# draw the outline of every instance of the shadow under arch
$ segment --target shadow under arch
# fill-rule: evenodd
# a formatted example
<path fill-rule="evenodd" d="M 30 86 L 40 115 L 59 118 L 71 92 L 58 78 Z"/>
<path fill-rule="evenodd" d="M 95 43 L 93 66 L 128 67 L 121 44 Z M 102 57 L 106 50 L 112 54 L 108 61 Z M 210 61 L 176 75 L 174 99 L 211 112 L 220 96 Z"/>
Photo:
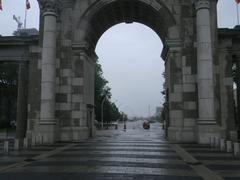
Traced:
<path fill-rule="evenodd" d="M 176 25 L 176 22 L 173 15 L 167 7 L 161 0 L 151 0 L 153 1 L 145 0 L 111 0 L 107 1 L 99 0 L 91 5 L 83 15 L 80 19 L 77 25 L 77 29 L 85 29 L 83 34 L 81 40 L 85 41 L 89 46 L 89 51 L 94 52 L 98 41 L 104 32 L 110 28 L 115 25 L 123 22 L 127 23 L 131 23 L 135 22 L 143 24 L 155 31 L 162 41 L 165 46 L 165 40 L 168 36 L 168 32 L 169 28 Z"/>

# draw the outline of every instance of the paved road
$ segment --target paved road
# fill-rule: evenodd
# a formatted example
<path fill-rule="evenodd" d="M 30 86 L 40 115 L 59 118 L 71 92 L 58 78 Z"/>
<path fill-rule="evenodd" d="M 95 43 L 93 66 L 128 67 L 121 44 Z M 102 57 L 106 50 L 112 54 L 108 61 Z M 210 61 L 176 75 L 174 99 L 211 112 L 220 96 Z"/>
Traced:
<path fill-rule="evenodd" d="M 163 133 L 159 123 L 151 124 L 150 130 L 143 130 L 141 121 L 128 123 L 126 132 L 121 125 L 118 130 L 110 130 L 98 131 L 96 138 L 73 144 L 67 144 L 61 143 L 50 146 L 40 146 L 18 152 L 12 152 L 8 155 L 0 154 L 0 180 L 94 180 L 184 180 L 194 180 L 207 179 L 212 180 L 225 179 L 240 180 L 240 159 L 234 157 L 230 154 L 220 152 L 207 146 L 202 146 L 194 144 L 171 144 L 165 141 L 163 137 Z"/>

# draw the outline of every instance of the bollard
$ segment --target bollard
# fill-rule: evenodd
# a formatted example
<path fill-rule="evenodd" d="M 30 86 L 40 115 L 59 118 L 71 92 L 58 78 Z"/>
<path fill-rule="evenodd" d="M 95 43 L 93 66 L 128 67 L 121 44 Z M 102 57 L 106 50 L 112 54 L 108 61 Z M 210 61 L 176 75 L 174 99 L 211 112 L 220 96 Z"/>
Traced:
<path fill-rule="evenodd" d="M 236 142 L 232 145 L 234 145 L 234 154 L 235 156 L 239 156 L 240 154 L 240 143 Z"/>
<path fill-rule="evenodd" d="M 43 145 L 45 143 L 44 138 L 44 136 L 42 134 L 40 137 L 41 141 L 41 145 Z"/>
<path fill-rule="evenodd" d="M 232 141 L 226 141 L 227 151 L 228 152 L 233 152 L 232 143 Z"/>
<path fill-rule="evenodd" d="M 223 139 L 220 139 L 220 149 L 221 151 L 225 151 L 226 147 L 226 144 L 225 139 L 221 138 Z"/>
<path fill-rule="evenodd" d="M 214 147 L 214 137 L 211 136 L 210 139 L 210 146 L 213 147 Z"/>
<path fill-rule="evenodd" d="M 31 146 L 36 146 L 36 136 L 33 136 L 31 139 Z"/>
<path fill-rule="evenodd" d="M 37 135 L 36 136 L 36 144 L 39 145 L 40 143 L 40 138 L 39 137 L 41 136 Z"/>
<path fill-rule="evenodd" d="M 42 136 L 43 140 L 42 138 L 43 144 L 49 144 L 48 137 L 48 136 L 49 135 L 45 134 Z"/>
<path fill-rule="evenodd" d="M 43 143 L 43 136 L 39 135 L 38 136 L 37 134 L 36 139 L 38 145 L 42 145 Z"/>
<path fill-rule="evenodd" d="M 24 148 L 28 148 L 29 147 L 29 143 L 28 138 L 24 138 L 23 144 L 24 146 Z"/>
<path fill-rule="evenodd" d="M 4 153 L 9 153 L 9 141 L 5 140 L 4 143 Z"/>
<path fill-rule="evenodd" d="M 209 140 L 209 145 L 211 146 L 212 141 L 212 137 L 210 135 Z"/>
<path fill-rule="evenodd" d="M 214 147 L 218 148 L 220 144 L 220 140 L 219 137 L 214 137 Z"/>
<path fill-rule="evenodd" d="M 14 150 L 18 151 L 19 149 L 20 151 L 20 144 L 19 139 L 15 139 L 14 142 Z"/>

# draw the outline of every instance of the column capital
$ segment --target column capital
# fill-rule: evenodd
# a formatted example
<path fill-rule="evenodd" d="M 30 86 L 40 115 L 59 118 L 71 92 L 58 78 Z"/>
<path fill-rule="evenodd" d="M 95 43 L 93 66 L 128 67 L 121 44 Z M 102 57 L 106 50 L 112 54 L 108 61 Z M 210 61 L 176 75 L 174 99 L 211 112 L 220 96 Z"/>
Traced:
<path fill-rule="evenodd" d="M 194 4 L 197 11 L 201 9 L 210 9 L 210 1 L 208 0 L 194 0 Z"/>
<path fill-rule="evenodd" d="M 41 11 L 44 16 L 47 15 L 51 14 L 52 15 L 59 16 L 62 8 L 62 4 L 60 0 L 38 0 L 40 9 Z"/>

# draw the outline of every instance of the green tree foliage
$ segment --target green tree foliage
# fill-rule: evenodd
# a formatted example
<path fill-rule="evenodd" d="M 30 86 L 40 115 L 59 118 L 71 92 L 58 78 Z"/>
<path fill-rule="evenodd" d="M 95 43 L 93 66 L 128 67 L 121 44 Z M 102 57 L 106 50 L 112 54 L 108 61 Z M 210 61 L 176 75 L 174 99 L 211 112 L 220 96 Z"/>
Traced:
<path fill-rule="evenodd" d="M 12 121 L 16 120 L 16 109 L 17 89 L 17 80 L 18 68 L 17 64 L 13 63 L 0 63 L 0 128 L 8 128 L 10 125 L 10 121 Z"/>
<path fill-rule="evenodd" d="M 121 119 L 121 114 L 115 104 L 111 102 L 111 88 L 107 86 L 108 82 L 103 76 L 103 72 L 100 64 L 97 61 L 95 69 L 95 109 L 96 121 L 97 119 L 100 123 L 101 121 L 101 104 L 104 98 L 105 98 L 104 106 L 103 111 L 104 115 L 104 122 L 108 122 L 115 121 L 119 119 Z"/>

